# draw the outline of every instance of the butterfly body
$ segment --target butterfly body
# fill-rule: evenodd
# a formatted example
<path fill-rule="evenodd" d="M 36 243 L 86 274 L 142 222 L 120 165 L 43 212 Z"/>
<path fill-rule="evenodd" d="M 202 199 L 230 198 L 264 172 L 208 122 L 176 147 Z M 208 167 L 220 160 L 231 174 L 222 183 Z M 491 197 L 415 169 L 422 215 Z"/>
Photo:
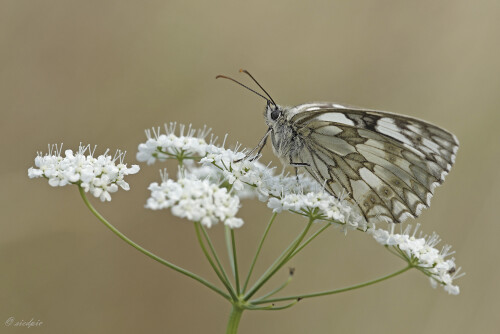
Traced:
<path fill-rule="evenodd" d="M 459 143 L 454 135 L 432 124 L 413 118 L 381 111 L 357 108 L 333 103 L 322 102 L 304 104 L 293 107 L 284 107 L 270 103 L 267 104 L 265 114 L 274 153 L 286 165 L 303 168 L 324 187 L 326 191 L 337 197 L 345 197 L 354 204 L 354 209 L 369 222 L 387 221 L 400 222 L 408 218 L 420 215 L 422 209 L 428 207 L 436 186 L 442 183 L 454 162 Z"/>
<path fill-rule="evenodd" d="M 289 117 L 292 113 L 293 108 L 278 106 L 275 109 L 270 106 L 267 106 L 265 115 L 266 123 L 271 130 L 270 137 L 271 137 L 272 147 L 275 154 L 285 165 L 293 165 L 293 160 L 302 150 L 304 148 L 305 144 L 303 131 L 295 126 L 290 120 Z M 274 120 L 271 114 L 276 109 L 279 110 L 280 116 Z"/>

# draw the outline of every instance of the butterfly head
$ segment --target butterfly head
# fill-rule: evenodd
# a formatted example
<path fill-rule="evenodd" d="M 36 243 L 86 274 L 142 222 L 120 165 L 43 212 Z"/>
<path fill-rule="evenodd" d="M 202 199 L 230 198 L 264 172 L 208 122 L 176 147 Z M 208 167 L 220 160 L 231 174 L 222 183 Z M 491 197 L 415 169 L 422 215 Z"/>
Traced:
<path fill-rule="evenodd" d="M 267 125 L 271 127 L 283 116 L 283 108 L 278 105 L 274 104 L 273 102 L 268 100 L 266 107 L 265 113 L 264 114 Z"/>

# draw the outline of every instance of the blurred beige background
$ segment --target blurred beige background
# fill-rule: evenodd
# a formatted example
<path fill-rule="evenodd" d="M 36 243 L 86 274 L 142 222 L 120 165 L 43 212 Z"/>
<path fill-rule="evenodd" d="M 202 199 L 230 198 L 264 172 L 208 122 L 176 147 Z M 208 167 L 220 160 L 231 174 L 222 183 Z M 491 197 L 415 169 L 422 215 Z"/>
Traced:
<path fill-rule="evenodd" d="M 499 118 L 500 92 L 500 2 L 494 1 L 69 1 L 4 0 L 0 2 L 0 80 L 1 144 L 0 333 L 224 333 L 230 306 L 211 291 L 159 265 L 122 242 L 88 212 L 74 187 L 52 189 L 44 179 L 28 180 L 27 173 L 37 150 L 46 151 L 47 143 L 64 143 L 66 148 L 75 148 L 81 142 L 99 145 L 100 150 L 121 148 L 129 151 L 127 162 L 134 163 L 138 143 L 144 141 L 143 129 L 172 121 L 211 126 L 218 135 L 230 134 L 229 141 L 254 146 L 266 129 L 262 118 L 263 100 L 230 83 L 213 79 L 219 73 L 250 82 L 237 71 L 241 66 L 253 72 L 278 103 L 292 105 L 318 100 L 335 101 L 411 115 L 441 125 L 456 134 L 462 143 L 455 167 L 435 195 L 431 208 L 418 219 L 426 232 L 436 231 L 455 248 L 457 261 L 468 274 L 458 281 L 462 291 L 458 297 L 431 288 L 426 277 L 415 271 L 371 287 L 334 296 L 306 300 L 283 312 L 244 312 L 239 333 L 500 333 L 499 245 L 500 225 L 498 221 L 500 144 Z M 148 183 L 159 180 L 157 170 L 162 166 L 143 166 L 140 174 L 129 178 L 132 190 L 115 194 L 111 203 L 92 202 L 123 232 L 147 248 L 215 282 L 215 278 L 198 248 L 192 225 L 164 213 L 144 210 Z M 362 233 L 341 234 L 331 229 L 292 262 L 297 271 L 293 282 L 284 294 L 296 294 L 336 288 L 364 281 L 396 270 L 405 265 Z M 240 214 L 247 222 L 237 233 L 241 267 L 246 269 L 270 213 L 260 202 L 245 202 Z M 274 227 L 257 269 L 260 273 L 304 224 L 304 220 L 284 215 Z M 5 328 L 7 318 L 42 320 L 43 326 L 35 328 Z M 214 240 L 222 245 L 223 229 L 219 225 L 211 230 Z M 268 146 L 264 152 L 266 161 L 275 160 Z M 279 284 L 287 276 L 284 269 L 273 283 Z"/>

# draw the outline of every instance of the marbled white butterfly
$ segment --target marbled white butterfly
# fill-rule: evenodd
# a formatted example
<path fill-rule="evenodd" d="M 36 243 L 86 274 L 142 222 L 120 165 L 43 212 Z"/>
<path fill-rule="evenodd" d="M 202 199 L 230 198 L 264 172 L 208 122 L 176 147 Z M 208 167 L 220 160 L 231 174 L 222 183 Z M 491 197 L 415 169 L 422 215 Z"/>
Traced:
<path fill-rule="evenodd" d="M 225 78 L 233 81 L 266 99 L 265 119 L 269 128 L 259 144 L 247 155 L 247 159 L 257 152 L 255 157 L 259 155 L 268 138 L 271 138 L 273 151 L 285 165 L 303 168 L 332 195 L 347 198 L 358 213 L 364 216 L 367 222 L 388 221 L 398 223 L 410 217 L 419 216 L 423 208 L 428 207 L 435 188 L 442 183 L 453 165 L 458 147 L 458 141 L 455 135 L 439 127 L 411 117 L 385 112 L 342 105 L 334 103 L 309 103 L 291 107 L 278 106 L 271 97 L 247 70 L 240 70 L 248 75 L 264 92 L 265 96 L 229 77 L 220 75 L 216 78 Z"/>

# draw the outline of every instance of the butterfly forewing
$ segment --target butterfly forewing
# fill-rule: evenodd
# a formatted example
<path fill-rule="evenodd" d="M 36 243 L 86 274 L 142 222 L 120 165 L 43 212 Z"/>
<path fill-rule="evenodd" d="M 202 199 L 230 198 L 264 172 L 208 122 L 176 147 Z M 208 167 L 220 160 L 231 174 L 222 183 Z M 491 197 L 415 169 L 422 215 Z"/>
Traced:
<path fill-rule="evenodd" d="M 368 222 L 376 222 L 381 220 L 400 222 L 410 217 L 417 217 L 425 207 L 429 206 L 435 187 L 443 182 L 455 160 L 455 155 L 458 148 L 458 141 L 454 135 L 441 128 L 417 119 L 391 113 L 361 109 L 328 103 L 304 104 L 288 110 L 285 115 L 288 124 L 302 138 L 303 146 L 299 152 L 291 152 L 291 160 L 307 165 L 306 170 L 333 195 L 350 199 L 356 210 L 364 216 Z"/>

